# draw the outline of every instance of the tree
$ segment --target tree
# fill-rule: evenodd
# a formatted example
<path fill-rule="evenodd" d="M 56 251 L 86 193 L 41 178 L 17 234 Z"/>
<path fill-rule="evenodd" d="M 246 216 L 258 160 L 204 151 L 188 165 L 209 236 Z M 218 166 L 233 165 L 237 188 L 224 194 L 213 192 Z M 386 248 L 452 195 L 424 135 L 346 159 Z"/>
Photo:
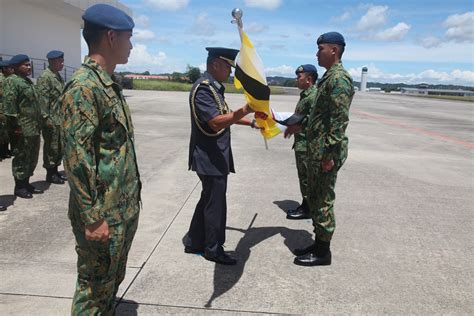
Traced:
<path fill-rule="evenodd" d="M 182 74 L 178 72 L 173 72 L 171 75 L 171 81 L 180 82 L 182 81 Z"/>
<path fill-rule="evenodd" d="M 189 65 L 187 65 L 187 70 L 186 75 L 191 83 L 193 83 L 197 81 L 200 77 L 201 76 L 201 72 L 199 68 L 197 67 L 193 67 Z"/>
<path fill-rule="evenodd" d="M 143 75 L 150 75 L 150 72 L 148 71 L 146 71 L 141 74 Z"/>

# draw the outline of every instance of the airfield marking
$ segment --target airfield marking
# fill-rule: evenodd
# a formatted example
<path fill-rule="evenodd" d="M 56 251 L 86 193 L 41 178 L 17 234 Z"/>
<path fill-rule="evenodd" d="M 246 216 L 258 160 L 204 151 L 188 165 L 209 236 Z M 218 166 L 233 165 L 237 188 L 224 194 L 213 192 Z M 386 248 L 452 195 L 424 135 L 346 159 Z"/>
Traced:
<path fill-rule="evenodd" d="M 403 123 L 389 119 L 383 116 L 356 110 L 352 110 L 351 112 L 362 117 L 365 117 L 370 119 L 374 119 L 381 122 L 391 125 L 396 126 L 418 133 L 443 140 L 444 141 L 454 143 L 469 148 L 474 148 L 474 143 L 469 142 L 435 132 L 422 129 L 421 128 L 413 127 Z"/>

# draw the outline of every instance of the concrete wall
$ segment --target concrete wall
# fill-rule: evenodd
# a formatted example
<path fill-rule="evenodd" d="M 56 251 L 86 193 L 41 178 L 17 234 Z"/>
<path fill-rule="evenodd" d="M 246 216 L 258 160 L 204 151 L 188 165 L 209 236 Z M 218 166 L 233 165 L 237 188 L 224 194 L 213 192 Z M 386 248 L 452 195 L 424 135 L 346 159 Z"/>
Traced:
<path fill-rule="evenodd" d="M 65 65 L 76 68 L 81 65 L 81 28 L 83 24 L 81 16 L 86 8 L 96 3 L 108 3 L 124 10 L 131 15 L 132 11 L 116 0 L 40 0 L 0 0 L 0 55 L 15 55 L 23 52 L 33 59 L 46 59 L 46 55 L 50 50 L 57 49 L 65 52 Z M 35 78 L 41 73 L 44 62 L 34 60 Z"/>
<path fill-rule="evenodd" d="M 59 6 L 64 5 L 61 11 L 53 7 L 45 6 L 39 0 L 37 4 L 24 1 L 0 0 L 0 27 L 1 31 L 0 44 L 0 53 L 10 55 L 14 55 L 20 53 L 24 53 L 28 55 L 32 58 L 45 59 L 46 53 L 53 49 L 58 49 L 65 52 L 65 62 L 67 66 L 78 67 L 81 62 L 81 50 L 80 35 L 81 17 L 80 19 L 81 10 L 59 0 Z M 55 3 L 54 0 L 48 3 Z"/>

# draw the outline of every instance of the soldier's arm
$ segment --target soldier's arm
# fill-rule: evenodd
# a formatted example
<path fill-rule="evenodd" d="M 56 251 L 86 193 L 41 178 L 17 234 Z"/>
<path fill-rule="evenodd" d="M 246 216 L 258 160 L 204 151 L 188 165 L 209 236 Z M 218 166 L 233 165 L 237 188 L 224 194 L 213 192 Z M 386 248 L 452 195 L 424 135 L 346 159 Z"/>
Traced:
<path fill-rule="evenodd" d="M 98 197 L 96 178 L 96 172 L 98 164 L 98 153 L 95 148 L 94 144 L 95 134 L 99 126 L 99 122 L 96 108 L 94 94 L 89 88 L 80 87 L 73 87 L 64 94 L 61 100 L 62 124 L 64 135 L 63 139 L 64 145 L 64 161 L 72 196 L 79 208 L 80 217 L 84 225 L 89 225 L 97 222 L 103 220 L 103 202 Z"/>
<path fill-rule="evenodd" d="M 328 123 L 328 130 L 325 138 L 323 160 L 331 160 L 335 159 L 338 152 L 338 148 L 343 140 L 345 135 L 345 131 L 349 121 L 349 110 L 352 94 L 352 89 L 349 83 L 345 80 L 341 78 L 336 78 L 331 86 Z"/>
<path fill-rule="evenodd" d="M 47 120 L 49 116 L 49 102 L 51 87 L 51 83 L 49 79 L 45 77 L 41 76 L 38 79 L 37 85 L 36 86 L 38 94 L 41 113 L 43 119 Z"/>
<path fill-rule="evenodd" d="M 4 114 L 7 119 L 7 125 L 9 130 L 18 130 L 19 128 L 17 118 L 18 114 L 18 108 L 17 104 L 18 98 L 18 94 L 15 86 L 11 80 L 5 80 L 3 87 L 3 106 Z"/>

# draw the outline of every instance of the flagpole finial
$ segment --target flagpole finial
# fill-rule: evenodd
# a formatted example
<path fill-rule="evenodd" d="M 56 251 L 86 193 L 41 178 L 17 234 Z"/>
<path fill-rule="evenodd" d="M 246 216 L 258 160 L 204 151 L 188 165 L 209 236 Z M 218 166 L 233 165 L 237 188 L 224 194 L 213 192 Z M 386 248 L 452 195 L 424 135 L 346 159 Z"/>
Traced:
<path fill-rule="evenodd" d="M 235 8 L 232 10 L 232 14 L 233 20 L 230 22 L 233 23 L 237 23 L 237 24 L 241 29 L 243 26 L 242 21 L 243 11 L 239 8 Z"/>

